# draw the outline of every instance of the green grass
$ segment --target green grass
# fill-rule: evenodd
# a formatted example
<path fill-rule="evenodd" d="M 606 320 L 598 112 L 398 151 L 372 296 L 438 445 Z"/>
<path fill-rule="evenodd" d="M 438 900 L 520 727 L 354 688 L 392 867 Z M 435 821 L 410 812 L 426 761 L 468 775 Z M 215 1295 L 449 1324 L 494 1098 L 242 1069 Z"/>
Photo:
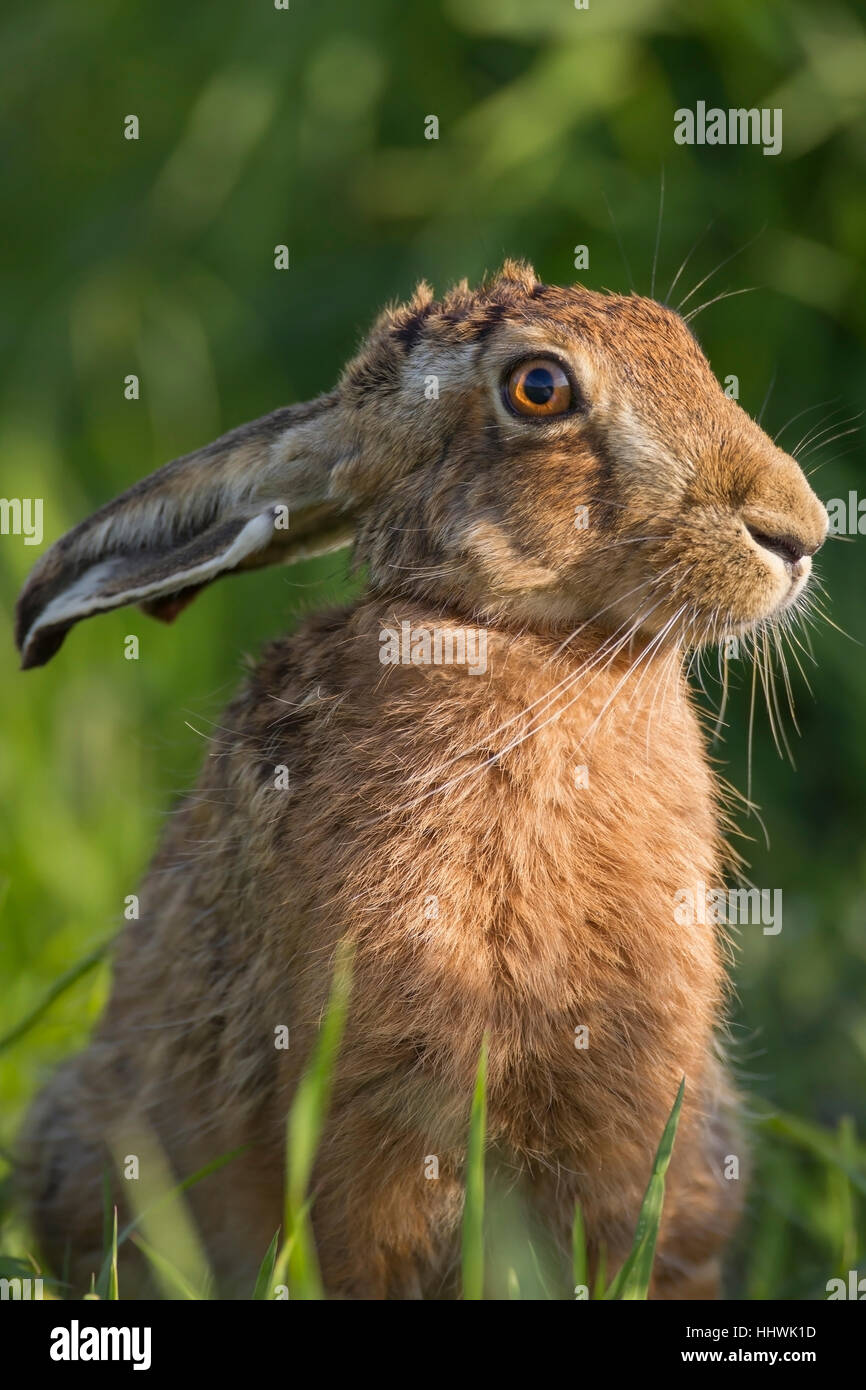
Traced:
<path fill-rule="evenodd" d="M 464 1300 L 476 1301 L 483 1299 L 484 1277 L 484 1210 L 485 1188 L 486 1100 L 487 1069 L 489 1040 L 485 1035 L 480 1053 L 471 1110 L 466 1166 L 465 1191 L 462 1242 L 462 1290 Z"/>
<path fill-rule="evenodd" d="M 300 1082 L 290 1110 L 287 1125 L 284 1241 L 275 1261 L 272 1284 L 287 1286 L 291 1297 L 307 1300 L 320 1299 L 323 1295 L 310 1218 L 309 1182 L 329 1103 L 335 1067 L 345 1024 L 351 985 L 352 950 L 344 941 L 337 950 L 331 994 L 312 1059 Z"/>
<path fill-rule="evenodd" d="M 671 1157 L 685 1089 L 685 1079 L 683 1079 L 657 1149 L 649 1181 L 640 1211 L 632 1249 L 605 1293 L 604 1298 L 627 1301 L 646 1300 L 651 1281 L 657 1237 L 663 1209 L 666 1175 Z"/>
<path fill-rule="evenodd" d="M 286 1122 L 285 1227 L 274 1233 L 249 1296 L 256 1301 L 284 1298 L 318 1301 L 325 1297 L 314 1240 L 310 1181 L 329 1106 L 351 992 L 352 949 L 343 941 L 336 952 L 332 988 L 313 1053 L 301 1079 Z M 186 1191 L 241 1152 L 221 1156 L 179 1184 L 169 1180 L 168 1167 L 152 1136 L 142 1135 L 137 1147 L 148 1154 L 146 1169 L 159 1175 L 136 1197 L 135 1217 L 118 1233 L 117 1207 L 106 1213 L 106 1246 L 102 1269 L 86 1297 L 120 1300 L 118 1252 L 128 1239 L 146 1259 L 161 1298 L 199 1301 L 214 1296 L 213 1279 L 183 1198 Z M 599 1252 L 590 1294 L 590 1261 L 582 1210 L 576 1205 L 572 1229 L 572 1291 L 557 1290 L 555 1275 L 543 1266 L 529 1229 L 509 1228 L 506 1239 L 511 1242 L 504 1294 L 510 1301 L 523 1299 L 520 1269 L 531 1269 L 532 1298 L 561 1299 L 647 1300 L 651 1283 L 657 1239 L 663 1212 L 666 1175 L 672 1154 L 685 1090 L 683 1078 L 658 1144 L 629 1254 L 610 1280 L 604 1249 Z M 846 1274 L 863 1248 L 862 1199 L 866 1193 L 866 1149 L 858 1142 L 853 1120 L 842 1121 L 836 1134 L 777 1113 L 758 1119 L 756 1133 L 773 1136 L 821 1165 L 830 1200 L 826 1278 Z M 479 1058 L 468 1131 L 462 1240 L 462 1299 L 477 1302 L 487 1297 L 486 1271 L 491 1213 L 486 1209 L 487 1081 L 489 1038 L 485 1034 Z M 9 1275 L 42 1272 L 29 1252 L 25 1259 L 0 1254 L 0 1272 Z M 49 1277 L 49 1297 L 60 1287 Z M 762 1257 L 769 1247 L 763 1237 L 759 1246 Z M 822 1297 L 824 1287 L 814 1289 L 813 1297 Z"/>

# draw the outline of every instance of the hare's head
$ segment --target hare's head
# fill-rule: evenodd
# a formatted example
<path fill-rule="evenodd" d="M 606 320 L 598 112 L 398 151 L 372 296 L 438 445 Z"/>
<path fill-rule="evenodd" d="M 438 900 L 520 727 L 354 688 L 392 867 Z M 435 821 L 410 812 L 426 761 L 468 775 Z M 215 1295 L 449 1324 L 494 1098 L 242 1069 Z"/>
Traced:
<path fill-rule="evenodd" d="M 798 467 L 722 390 L 684 320 L 652 300 L 543 285 L 526 265 L 507 262 L 499 276 L 474 291 L 461 283 L 440 302 L 422 285 L 410 303 L 385 311 L 333 392 L 309 404 L 279 410 L 158 471 L 63 537 L 39 561 L 20 599 L 18 637 L 25 666 L 42 664 L 56 652 L 70 626 L 84 617 L 134 601 L 159 617 L 171 619 L 199 589 L 223 573 L 317 553 L 356 537 L 356 552 L 379 592 L 422 597 L 476 618 L 560 630 L 584 623 L 698 644 L 782 614 L 801 594 L 827 527 L 827 514 Z"/>

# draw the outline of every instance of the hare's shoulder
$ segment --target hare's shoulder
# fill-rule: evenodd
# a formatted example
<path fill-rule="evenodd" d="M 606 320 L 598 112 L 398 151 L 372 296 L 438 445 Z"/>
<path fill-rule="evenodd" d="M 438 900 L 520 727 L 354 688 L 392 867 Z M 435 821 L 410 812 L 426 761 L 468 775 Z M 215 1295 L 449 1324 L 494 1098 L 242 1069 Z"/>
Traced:
<path fill-rule="evenodd" d="M 294 632 L 269 643 L 251 667 L 246 680 L 229 707 L 238 735 L 246 741 L 269 742 L 274 730 L 293 728 L 321 717 L 323 703 L 328 695 L 340 695 L 345 692 L 350 668 L 357 659 L 357 648 L 353 640 L 357 611 L 357 604 L 322 611 L 307 617 Z"/>
<path fill-rule="evenodd" d="M 366 597 L 351 605 L 315 614 L 306 619 L 294 633 L 267 645 L 229 709 L 229 723 L 248 748 L 255 745 L 266 757 L 288 741 L 317 737 L 330 727 L 340 726 L 347 735 L 430 737 L 430 721 L 447 725 L 477 718 L 480 709 L 490 709 L 490 650 L 502 637 L 470 625 L 459 616 L 412 602 L 395 607 L 392 600 Z M 375 748 L 365 742 L 364 755 L 375 759 Z"/>

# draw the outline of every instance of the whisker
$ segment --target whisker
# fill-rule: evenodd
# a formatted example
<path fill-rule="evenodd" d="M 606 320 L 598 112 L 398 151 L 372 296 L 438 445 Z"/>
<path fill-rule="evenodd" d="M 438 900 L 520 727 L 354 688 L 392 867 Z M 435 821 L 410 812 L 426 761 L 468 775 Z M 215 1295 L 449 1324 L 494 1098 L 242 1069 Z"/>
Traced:
<path fill-rule="evenodd" d="M 726 711 L 729 693 L 729 661 L 727 643 L 723 643 L 719 648 L 719 669 L 722 680 L 722 694 L 713 736 L 713 742 L 718 742 Z"/>
<path fill-rule="evenodd" d="M 726 265 L 732 260 L 743 253 L 761 237 L 766 229 L 766 223 L 754 236 L 743 245 L 723 259 L 717 266 L 700 280 L 686 296 L 682 299 L 677 307 L 677 312 L 682 313 L 682 308 L 708 280 L 712 278 Z"/>
<path fill-rule="evenodd" d="M 602 195 L 607 208 L 616 239 L 630 285 L 631 291 L 635 293 L 635 286 L 631 270 L 614 216 L 607 195 L 603 191 Z"/>
<path fill-rule="evenodd" d="M 696 317 L 706 309 L 716 303 L 729 298 L 755 291 L 758 287 L 754 286 L 736 290 L 725 291 L 705 302 L 696 309 L 684 316 L 684 322 L 689 323 Z"/>
<path fill-rule="evenodd" d="M 837 440 L 861 432 L 859 426 L 854 426 L 851 428 L 843 430 L 827 439 L 813 441 L 809 451 L 811 455 L 819 448 L 826 448 Z M 793 457 L 799 458 L 798 454 L 792 454 Z"/>
<path fill-rule="evenodd" d="M 764 656 L 764 666 L 766 673 L 766 678 L 778 728 L 780 737 L 792 767 L 796 768 L 796 765 L 787 735 L 779 703 L 775 679 L 775 670 L 772 663 L 770 649 L 769 630 L 765 629 L 762 633 L 762 644 Z"/>
<path fill-rule="evenodd" d="M 592 619 L 588 620 L 570 634 L 560 645 L 549 660 L 555 660 L 570 643 L 577 636 L 588 626 L 617 603 L 646 587 L 651 583 L 656 583 L 669 574 L 675 567 L 674 563 L 666 569 L 618 597 L 598 612 Z"/>
<path fill-rule="evenodd" d="M 606 645 L 605 643 L 589 665 L 581 667 L 578 672 L 571 671 L 561 680 L 542 696 L 488 733 L 484 737 L 438 765 L 433 772 L 433 776 L 438 776 L 447 768 L 483 746 L 517 722 L 524 719 L 537 706 L 542 705 L 546 708 L 556 698 L 558 693 L 568 687 L 578 678 L 586 673 L 605 651 Z M 627 620 L 611 635 L 614 639 L 617 633 L 629 625 Z M 607 609 L 601 609 L 585 626 L 595 621 Z M 552 657 L 548 659 L 548 665 L 566 644 L 564 643 Z M 646 588 L 650 580 L 636 588 Z M 625 639 L 630 637 L 630 627 Z M 530 721 L 541 716 L 541 712 Z M 576 636 L 581 629 L 571 635 Z"/>
<path fill-rule="evenodd" d="M 810 428 L 792 449 L 788 451 L 795 458 L 803 448 L 817 440 L 823 434 L 827 433 L 832 429 L 838 429 L 852 424 L 858 419 L 862 417 L 863 411 L 842 420 L 835 418 L 844 407 L 840 407 L 833 411 L 827 419 Z"/>
<path fill-rule="evenodd" d="M 777 375 L 777 370 L 775 366 L 760 410 L 756 418 L 756 422 L 760 425 L 775 384 Z"/>
<path fill-rule="evenodd" d="M 670 298 L 683 272 L 687 266 L 692 256 L 714 225 L 717 219 L 713 218 L 707 225 L 704 230 L 698 237 L 690 250 L 685 257 L 671 283 L 664 301 L 665 306 L 669 304 Z"/>
<path fill-rule="evenodd" d="M 617 685 L 586 733 L 580 741 L 578 747 L 582 748 L 596 728 L 622 687 L 640 663 L 658 647 L 670 630 L 673 625 L 685 609 L 685 604 L 664 626 L 627 670 L 624 676 Z"/>
<path fill-rule="evenodd" d="M 660 193 L 659 206 L 654 253 L 652 265 L 650 297 L 655 298 L 655 283 L 664 205 L 664 166 L 662 163 L 660 182 Z"/>
<path fill-rule="evenodd" d="M 781 436 L 793 423 L 804 415 L 841 399 L 840 397 L 835 397 L 804 408 L 793 415 L 789 419 L 777 432 L 773 437 L 775 443 L 778 443 Z"/>
<path fill-rule="evenodd" d="M 612 663 L 633 638 L 641 624 L 664 602 L 664 598 L 658 600 L 646 614 L 639 613 L 625 635 L 608 655 L 605 644 L 588 667 L 580 667 L 565 683 L 565 688 L 561 693 L 566 694 L 576 684 L 580 684 L 588 669 L 598 665 L 603 656 L 607 655 L 607 660 L 587 684 L 582 686 L 576 694 L 558 709 L 554 710 L 542 723 L 526 730 L 482 762 L 473 766 L 444 783 L 376 818 L 377 822 L 396 811 L 405 811 L 451 789 L 471 776 L 477 775 L 500 760 L 505 755 L 534 735 L 539 733 L 550 723 L 561 716 Z M 542 717 L 543 711 L 533 717 L 530 723 L 535 724 L 536 720 Z M 650 650 L 659 639 L 655 637 L 649 645 Z M 666 624 L 661 634 L 665 633 L 670 624 Z M 608 701 L 602 711 L 603 714 L 609 703 Z M 598 723 L 597 718 L 591 729 Z M 635 665 L 643 658 L 639 657 Z"/>
<path fill-rule="evenodd" d="M 779 626 L 772 628 L 772 636 L 776 651 L 786 693 L 787 700 L 793 726 L 797 734 L 801 737 L 801 732 L 797 720 L 792 688 L 782 641 L 781 630 Z"/>
<path fill-rule="evenodd" d="M 752 668 L 752 680 L 747 742 L 747 800 L 752 801 L 751 789 L 752 785 L 752 763 L 756 694 L 757 668 L 753 659 Z"/>

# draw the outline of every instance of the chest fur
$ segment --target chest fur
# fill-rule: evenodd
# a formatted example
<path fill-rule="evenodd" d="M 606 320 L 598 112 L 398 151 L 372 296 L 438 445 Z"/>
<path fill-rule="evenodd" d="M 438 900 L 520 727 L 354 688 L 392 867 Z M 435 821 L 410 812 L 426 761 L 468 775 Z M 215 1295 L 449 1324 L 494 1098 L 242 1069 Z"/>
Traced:
<path fill-rule="evenodd" d="M 454 1101 L 454 1132 L 465 1130 L 464 1099 L 471 1089 L 482 1034 L 494 1031 L 500 1043 L 491 1057 L 491 1106 L 531 1129 L 537 1116 L 566 1133 L 578 1117 L 600 1113 L 604 1096 L 658 1093 L 668 1111 L 671 1078 L 694 1072 L 706 1054 L 722 991 L 722 967 L 712 926 L 684 928 L 675 921 L 677 894 L 698 882 L 718 881 L 718 841 L 712 784 L 697 723 L 678 673 L 670 663 L 631 674 L 627 660 L 595 674 L 585 653 L 557 666 L 537 640 L 492 642 L 485 679 L 452 668 L 374 667 L 350 690 L 339 690 L 344 671 L 318 669 L 308 691 L 292 691 L 292 715 L 267 726 L 261 761 L 305 770 L 303 783 L 275 806 L 272 794 L 242 798 L 263 817 L 247 841 L 265 847 L 278 836 L 280 857 L 267 853 L 270 911 L 262 930 L 274 953 L 265 978 L 285 977 L 293 1009 L 316 1028 L 327 991 L 326 973 L 310 993 L 311 972 L 345 933 L 357 941 L 351 1049 L 360 1076 L 386 1056 L 418 1076 L 417 1105 L 426 1114 L 432 1074 Z M 378 622 L 361 613 L 355 620 L 375 659 Z M 254 776 L 256 764 L 246 757 L 240 777 Z M 287 956 L 306 967 L 285 976 Z M 560 1125 L 551 1118 L 558 1103 L 566 1108 Z"/>

